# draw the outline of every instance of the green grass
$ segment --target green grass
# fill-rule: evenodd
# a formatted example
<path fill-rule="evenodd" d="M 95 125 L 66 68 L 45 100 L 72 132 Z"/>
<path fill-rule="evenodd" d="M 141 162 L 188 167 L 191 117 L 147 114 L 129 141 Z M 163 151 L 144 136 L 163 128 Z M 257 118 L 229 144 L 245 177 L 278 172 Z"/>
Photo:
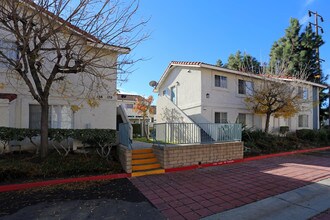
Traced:
<path fill-rule="evenodd" d="M 47 157 L 47 158 L 41 161 L 37 156 L 29 153 L 0 155 L 0 183 L 7 182 L 39 180 L 40 179 L 48 179 L 83 176 L 104 174 L 121 173 L 123 172 L 120 163 L 100 158 L 97 154 L 70 154 L 64 158 L 55 152 L 51 152 Z"/>
<path fill-rule="evenodd" d="M 148 143 L 153 143 L 153 140 L 152 139 L 148 139 L 145 137 L 137 137 L 132 139 L 135 141 L 138 141 Z"/>

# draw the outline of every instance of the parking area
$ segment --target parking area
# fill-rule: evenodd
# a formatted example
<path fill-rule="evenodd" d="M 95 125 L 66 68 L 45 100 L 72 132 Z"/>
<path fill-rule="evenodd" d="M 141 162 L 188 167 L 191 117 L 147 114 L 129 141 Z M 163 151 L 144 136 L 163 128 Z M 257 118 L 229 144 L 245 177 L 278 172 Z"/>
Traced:
<path fill-rule="evenodd" d="M 223 166 L 206 168 L 187 171 L 168 173 L 161 175 L 147 176 L 130 179 L 133 183 L 157 208 L 166 217 L 172 219 L 198 219 L 238 207 L 305 186 L 330 177 L 330 151 L 312 153 L 272 158 Z"/>

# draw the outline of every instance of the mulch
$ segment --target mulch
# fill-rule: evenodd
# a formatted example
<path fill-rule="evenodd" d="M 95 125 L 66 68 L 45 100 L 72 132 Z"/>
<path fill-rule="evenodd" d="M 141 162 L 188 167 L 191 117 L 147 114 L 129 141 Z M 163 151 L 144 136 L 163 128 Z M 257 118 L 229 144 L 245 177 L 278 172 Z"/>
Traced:
<path fill-rule="evenodd" d="M 25 207 L 37 204 L 43 202 L 55 202 L 77 200 L 107 199 L 119 200 L 138 203 L 139 202 L 149 202 L 144 195 L 127 179 L 116 179 L 112 180 L 92 182 L 73 183 L 41 188 L 18 191 L 0 193 L 0 217 L 12 214 Z"/>

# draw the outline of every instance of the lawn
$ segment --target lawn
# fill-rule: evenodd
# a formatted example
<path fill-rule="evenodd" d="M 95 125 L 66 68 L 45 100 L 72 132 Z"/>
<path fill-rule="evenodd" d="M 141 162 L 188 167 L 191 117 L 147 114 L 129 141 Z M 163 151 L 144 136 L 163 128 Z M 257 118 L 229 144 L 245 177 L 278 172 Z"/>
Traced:
<path fill-rule="evenodd" d="M 148 143 L 152 143 L 155 142 L 151 139 L 147 139 L 146 137 L 137 137 L 132 140 L 137 141 Z"/>

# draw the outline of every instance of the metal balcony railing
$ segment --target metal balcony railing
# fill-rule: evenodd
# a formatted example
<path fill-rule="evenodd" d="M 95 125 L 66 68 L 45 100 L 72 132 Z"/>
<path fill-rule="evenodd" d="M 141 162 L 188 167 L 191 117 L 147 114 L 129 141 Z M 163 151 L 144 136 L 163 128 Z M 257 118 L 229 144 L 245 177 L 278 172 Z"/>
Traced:
<path fill-rule="evenodd" d="M 241 141 L 242 129 L 241 124 L 226 124 L 204 123 L 199 124 L 189 123 L 158 123 L 153 125 L 155 130 L 154 138 L 155 142 L 159 144 L 185 144 L 208 143 L 226 142 L 237 141 Z"/>

